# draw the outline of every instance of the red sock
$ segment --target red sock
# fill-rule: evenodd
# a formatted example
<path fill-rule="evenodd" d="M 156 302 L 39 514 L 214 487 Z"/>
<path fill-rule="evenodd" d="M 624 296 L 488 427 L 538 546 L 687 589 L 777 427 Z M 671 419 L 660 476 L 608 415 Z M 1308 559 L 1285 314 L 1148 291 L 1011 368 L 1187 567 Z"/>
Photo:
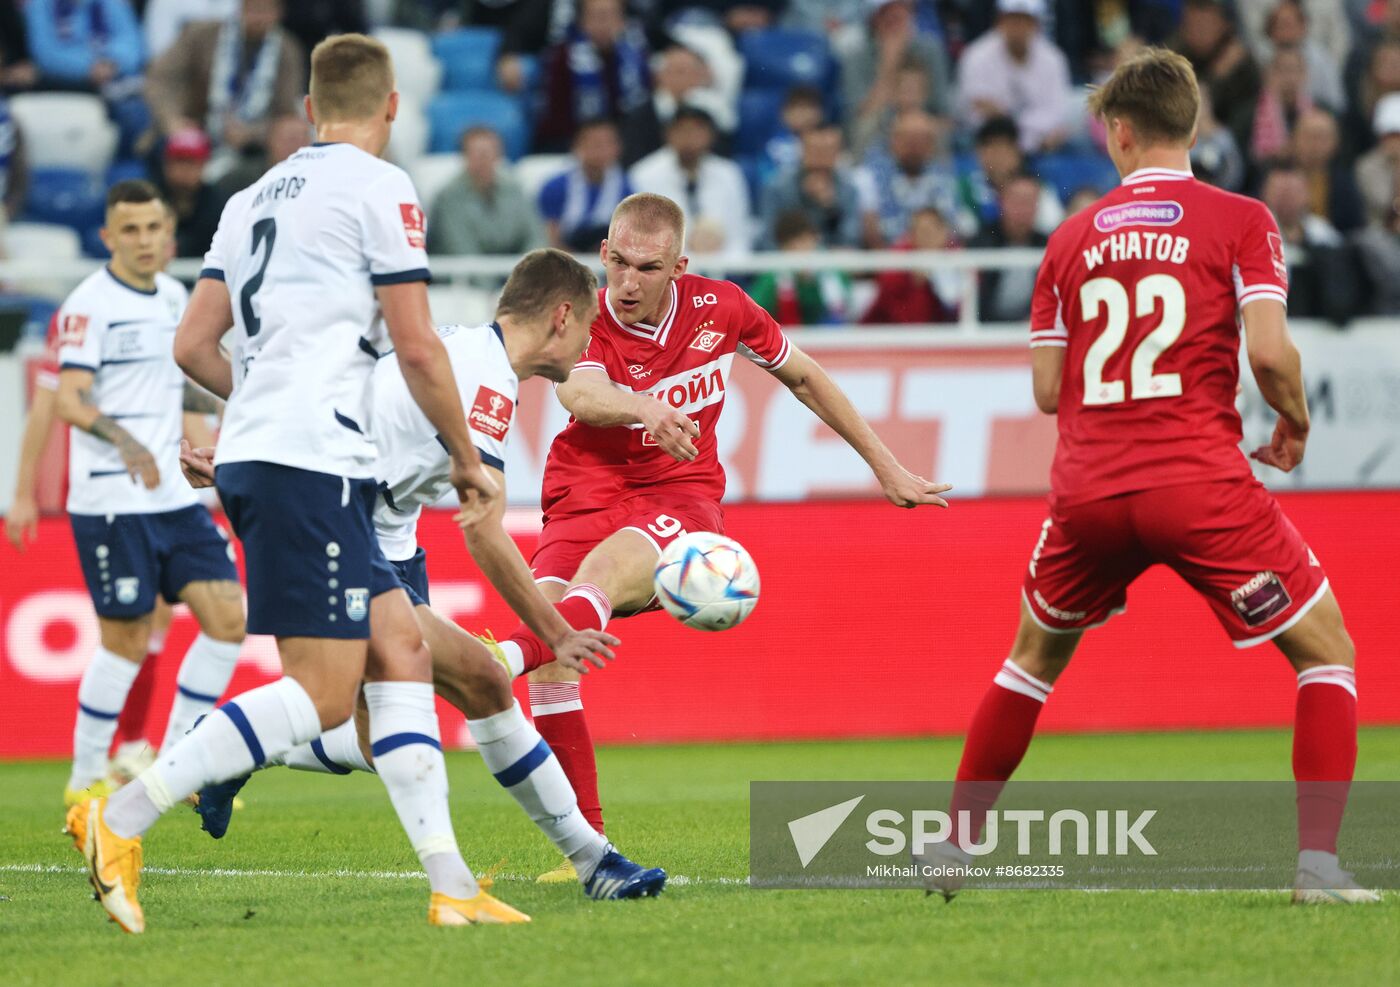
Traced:
<path fill-rule="evenodd" d="M 114 745 L 120 745 L 127 742 L 146 739 L 146 728 L 156 676 L 157 660 L 163 647 L 163 637 L 159 639 L 153 633 L 150 645 L 150 649 L 134 681 L 117 721 L 117 728 L 114 738 Z"/>
<path fill-rule="evenodd" d="M 1353 668 L 1337 665 L 1314 666 L 1299 674 L 1292 761 L 1297 788 L 1299 850 L 1316 850 L 1334 854 L 1357 755 L 1357 703 Z"/>
<path fill-rule="evenodd" d="M 956 777 L 950 813 L 954 821 L 955 843 L 964 847 L 979 840 L 988 811 L 999 796 L 1004 785 L 1021 761 L 1031 741 L 1039 714 L 1052 689 L 1050 685 L 1026 674 L 1008 658 L 973 716 Z M 962 809 L 969 812 L 967 831 L 962 830 L 959 813 Z"/>
<path fill-rule="evenodd" d="M 612 611 L 610 600 L 600 588 L 592 584 L 581 584 L 570 589 L 556 607 L 569 625 L 576 629 L 604 630 Z M 554 660 L 553 651 L 522 623 L 508 639 L 520 647 L 524 663 L 524 671 L 528 672 Z"/>
<path fill-rule="evenodd" d="M 528 687 L 532 716 L 537 729 L 553 751 L 575 792 L 580 812 L 598 833 L 604 832 L 594 749 L 583 711 L 578 682 L 531 682 Z"/>

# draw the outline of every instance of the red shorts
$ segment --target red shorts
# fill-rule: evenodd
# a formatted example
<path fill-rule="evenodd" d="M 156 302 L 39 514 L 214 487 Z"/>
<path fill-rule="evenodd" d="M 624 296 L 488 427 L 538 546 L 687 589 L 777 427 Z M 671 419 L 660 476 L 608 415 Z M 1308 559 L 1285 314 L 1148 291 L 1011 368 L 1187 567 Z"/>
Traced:
<path fill-rule="evenodd" d="M 1125 609 L 1127 587 L 1145 570 L 1156 562 L 1169 566 L 1205 598 L 1237 648 L 1267 641 L 1295 624 L 1326 592 L 1328 582 L 1320 564 L 1268 491 L 1256 481 L 1232 480 L 1146 491 L 1051 510 L 1031 559 L 1023 587 L 1024 600 L 1037 624 L 1050 632 L 1065 632 L 1096 626 Z"/>
<path fill-rule="evenodd" d="M 586 556 L 605 539 L 620 530 L 634 530 L 651 542 L 659 554 L 675 539 L 687 533 L 702 531 L 724 532 L 724 514 L 718 501 L 690 497 L 682 493 L 648 492 L 631 496 L 612 506 L 587 513 L 546 520 L 530 565 L 537 582 L 555 582 L 566 584 L 572 580 Z M 654 599 L 644 610 L 657 608 Z"/>

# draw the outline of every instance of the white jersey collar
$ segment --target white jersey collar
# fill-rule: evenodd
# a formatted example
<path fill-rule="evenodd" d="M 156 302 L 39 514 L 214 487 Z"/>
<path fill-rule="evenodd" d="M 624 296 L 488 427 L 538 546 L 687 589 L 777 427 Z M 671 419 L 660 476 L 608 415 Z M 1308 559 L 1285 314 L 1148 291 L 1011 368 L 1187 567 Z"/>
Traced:
<path fill-rule="evenodd" d="M 1155 168 L 1141 168 L 1124 177 L 1121 184 L 1125 186 L 1155 181 L 1176 181 L 1193 179 L 1194 175 L 1189 169 L 1181 170 L 1153 167 Z"/>
<path fill-rule="evenodd" d="M 630 325 L 623 322 L 613 308 L 610 296 L 605 290 L 605 301 L 610 316 L 620 329 L 635 336 L 655 342 L 660 346 L 664 346 L 678 309 L 678 295 L 675 280 L 670 285 L 670 303 L 666 315 L 657 326 L 641 323 Z"/>

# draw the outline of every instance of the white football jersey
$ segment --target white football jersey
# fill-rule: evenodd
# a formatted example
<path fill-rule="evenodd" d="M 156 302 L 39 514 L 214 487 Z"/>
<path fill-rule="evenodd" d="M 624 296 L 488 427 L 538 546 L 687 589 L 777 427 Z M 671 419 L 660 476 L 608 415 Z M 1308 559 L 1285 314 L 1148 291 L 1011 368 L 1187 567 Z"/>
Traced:
<path fill-rule="evenodd" d="M 231 335 L 234 388 L 223 421 L 215 462 L 261 461 L 352 478 L 373 477 L 375 457 L 370 382 L 378 355 L 388 349 L 387 333 L 374 292 L 376 286 L 429 280 L 425 217 L 406 172 L 348 143 L 331 143 L 303 148 L 228 201 L 200 275 L 226 281 L 236 324 Z"/>
<path fill-rule="evenodd" d="M 407 561 L 417 552 L 416 525 L 423 506 L 434 504 L 450 490 L 448 453 L 430 422 L 413 400 L 393 353 L 380 360 L 375 372 L 374 389 L 375 438 L 380 457 L 378 465 L 379 493 L 374 514 L 374 525 L 381 549 L 390 561 Z M 519 381 L 509 361 L 500 328 L 494 322 L 472 328 L 452 324 L 438 329 L 445 344 L 474 444 L 484 464 L 503 471 L 507 439 L 518 397 Z"/>
<path fill-rule="evenodd" d="M 182 427 L 184 376 L 173 356 L 173 338 L 189 297 L 182 283 L 160 272 L 153 291 L 147 292 L 121 282 L 106 266 L 89 276 L 68 296 L 58 314 L 58 357 L 61 367 L 93 371 L 92 397 L 96 408 L 127 430 L 152 453 L 160 473 L 160 485 L 153 491 L 130 478 L 115 445 L 75 428 L 70 428 L 68 512 L 96 515 L 156 513 L 180 509 L 196 503 L 196 496 L 180 472 L 178 457 Z"/>

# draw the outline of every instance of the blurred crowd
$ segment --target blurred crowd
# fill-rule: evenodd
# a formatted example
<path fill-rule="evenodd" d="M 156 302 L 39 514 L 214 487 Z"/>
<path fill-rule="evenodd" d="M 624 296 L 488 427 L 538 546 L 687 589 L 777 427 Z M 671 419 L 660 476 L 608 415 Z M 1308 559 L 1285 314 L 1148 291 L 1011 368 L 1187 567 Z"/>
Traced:
<path fill-rule="evenodd" d="M 66 105 L 34 97 L 62 93 L 95 105 L 112 135 L 109 164 L 89 184 L 148 175 L 165 191 L 179 220 L 178 255 L 201 256 L 228 197 L 312 139 L 301 110 L 310 48 L 328 33 L 365 30 L 382 37 L 394 53 L 406 105 L 390 154 L 414 176 L 429 212 L 430 250 L 440 254 L 517 254 L 543 244 L 594 251 L 616 203 L 633 191 L 662 192 L 687 213 L 690 254 L 736 259 L 756 250 L 887 249 L 928 251 L 1041 246 L 1058 223 L 1116 183 L 1099 126 L 1083 112 L 1086 89 L 1142 44 L 1166 44 L 1189 57 L 1202 83 L 1203 103 L 1193 166 L 1199 178 L 1266 201 L 1282 229 L 1292 280 L 1291 314 L 1337 321 L 1400 310 L 1400 0 L 143 0 L 0 0 L 0 222 L 67 226 L 87 253 L 101 255 L 73 162 L 53 161 L 51 119 Z M 787 325 L 954 322 L 963 298 L 961 276 L 937 267 L 856 278 L 834 271 L 770 274 L 749 279 L 754 296 Z M 1028 312 L 1033 272 L 1012 269 L 982 273 L 977 312 L 983 321 L 1020 321 Z M 42 250 L 49 239 L 12 237 L 10 252 Z"/>

